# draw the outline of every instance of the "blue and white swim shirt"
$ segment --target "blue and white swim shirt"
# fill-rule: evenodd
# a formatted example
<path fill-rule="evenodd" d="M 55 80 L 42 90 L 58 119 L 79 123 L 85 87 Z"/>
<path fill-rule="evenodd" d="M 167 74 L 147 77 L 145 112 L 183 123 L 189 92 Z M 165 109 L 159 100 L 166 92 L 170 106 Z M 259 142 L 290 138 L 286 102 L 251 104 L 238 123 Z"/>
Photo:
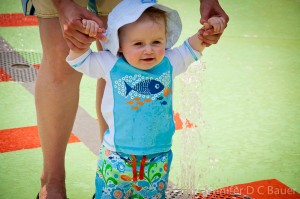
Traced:
<path fill-rule="evenodd" d="M 166 50 L 165 56 L 161 62 L 149 70 L 141 70 L 132 66 L 122 57 L 116 57 L 108 51 L 93 52 L 89 50 L 79 57 L 71 61 L 69 61 L 67 56 L 67 61 L 74 69 L 91 77 L 99 79 L 102 78 L 106 80 L 106 85 L 101 107 L 103 116 L 109 127 L 104 135 L 103 144 L 109 150 L 128 154 L 143 155 L 165 152 L 171 149 L 172 141 L 172 137 L 175 131 L 175 126 L 173 118 L 172 98 L 173 82 L 174 77 L 187 70 L 188 66 L 196 60 L 201 57 L 200 53 L 191 49 L 187 41 L 184 44 L 176 48 Z"/>

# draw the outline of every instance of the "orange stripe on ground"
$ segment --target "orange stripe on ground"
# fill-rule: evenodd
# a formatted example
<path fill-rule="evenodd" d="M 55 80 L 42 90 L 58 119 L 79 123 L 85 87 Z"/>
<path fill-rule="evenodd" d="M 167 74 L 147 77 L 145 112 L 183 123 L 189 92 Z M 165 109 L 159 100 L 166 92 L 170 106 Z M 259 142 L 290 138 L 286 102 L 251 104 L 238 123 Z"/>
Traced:
<path fill-rule="evenodd" d="M 246 195 L 252 198 L 253 199 L 300 199 L 300 194 L 291 188 L 276 179 L 270 179 L 268 180 L 262 180 L 248 183 L 235 185 L 222 188 L 212 191 L 208 197 L 202 197 L 202 194 L 199 194 L 199 197 L 204 199 L 213 198 L 219 198 L 220 196 L 221 195 L 226 194 L 231 195 L 235 193 L 237 194 Z M 230 198 L 246 198 L 244 197 L 231 197 L 227 196 Z M 223 196 L 223 198 L 228 198 L 225 196 Z"/>
<path fill-rule="evenodd" d="M 12 76 L 11 78 L 10 75 L 5 72 L 1 67 L 0 69 L 0 82 L 14 81 L 13 80 Z"/>
<path fill-rule="evenodd" d="M 0 27 L 4 27 L 19 26 L 36 26 L 38 25 L 38 21 L 36 16 L 24 16 L 24 14 L 22 13 L 11 13 L 7 14 L 0 14 Z"/>
<path fill-rule="evenodd" d="M 38 130 L 37 126 L 31 126 L 27 127 L 10 129 L 0 130 L 0 153 L 8 152 L 13 151 L 27 149 L 37 148 L 41 147 L 38 134 Z M 80 141 L 75 135 L 71 134 L 68 143 L 71 143 L 80 142 Z"/>

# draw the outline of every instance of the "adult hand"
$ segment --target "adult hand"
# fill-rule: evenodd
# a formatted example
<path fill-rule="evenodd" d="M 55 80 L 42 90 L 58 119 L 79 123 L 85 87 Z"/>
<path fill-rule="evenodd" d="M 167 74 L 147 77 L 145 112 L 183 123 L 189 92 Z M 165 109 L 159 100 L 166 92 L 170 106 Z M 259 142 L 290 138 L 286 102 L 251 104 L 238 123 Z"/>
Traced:
<path fill-rule="evenodd" d="M 227 26 L 227 24 L 229 20 L 229 17 L 222 8 L 219 3 L 218 0 L 200 0 L 200 13 L 201 17 L 200 22 L 203 25 L 208 22 L 208 19 L 215 16 L 220 17 L 222 17 L 225 21 L 225 29 Z M 208 47 L 212 44 L 216 44 L 220 38 L 222 34 L 222 32 L 218 32 L 213 29 L 214 28 L 208 29 L 201 28 L 198 32 L 199 32 L 199 37 L 203 42 L 202 44 Z"/>
<path fill-rule="evenodd" d="M 90 37 L 86 33 L 82 23 L 82 19 L 87 19 L 95 21 L 101 29 L 104 29 L 102 21 L 96 16 L 91 12 L 84 8 L 78 5 L 71 0 L 52 0 L 59 13 L 59 18 L 62 30 L 63 35 L 70 49 L 76 52 L 80 52 L 84 49 L 88 48 L 92 42 L 96 39 L 102 40 L 104 36 L 100 31 L 95 38 Z"/>

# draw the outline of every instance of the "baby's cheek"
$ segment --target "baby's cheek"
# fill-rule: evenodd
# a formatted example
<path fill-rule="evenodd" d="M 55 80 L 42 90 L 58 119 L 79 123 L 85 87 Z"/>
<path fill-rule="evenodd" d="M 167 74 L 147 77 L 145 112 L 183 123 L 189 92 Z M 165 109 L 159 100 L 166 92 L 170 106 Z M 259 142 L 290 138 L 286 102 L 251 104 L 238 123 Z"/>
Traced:
<path fill-rule="evenodd" d="M 136 65 L 137 63 L 138 57 L 139 56 L 133 53 L 128 53 L 126 54 L 127 55 L 123 54 L 127 62 L 132 65 Z"/>
<path fill-rule="evenodd" d="M 126 59 L 127 59 L 128 62 L 136 62 L 137 56 L 136 56 L 133 54 L 129 54 Z"/>
<path fill-rule="evenodd" d="M 165 53 L 165 49 L 160 49 L 157 51 L 157 55 L 160 57 L 164 57 Z"/>

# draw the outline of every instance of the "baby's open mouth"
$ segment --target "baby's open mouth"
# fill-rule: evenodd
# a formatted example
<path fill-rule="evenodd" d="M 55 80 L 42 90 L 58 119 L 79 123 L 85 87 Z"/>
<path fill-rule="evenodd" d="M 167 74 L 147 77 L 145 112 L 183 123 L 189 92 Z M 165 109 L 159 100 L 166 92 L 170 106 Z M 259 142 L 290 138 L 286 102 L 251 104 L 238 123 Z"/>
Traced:
<path fill-rule="evenodd" d="M 142 60 L 147 62 L 152 61 L 155 59 L 153 58 L 144 58 L 146 59 L 142 59 Z"/>

